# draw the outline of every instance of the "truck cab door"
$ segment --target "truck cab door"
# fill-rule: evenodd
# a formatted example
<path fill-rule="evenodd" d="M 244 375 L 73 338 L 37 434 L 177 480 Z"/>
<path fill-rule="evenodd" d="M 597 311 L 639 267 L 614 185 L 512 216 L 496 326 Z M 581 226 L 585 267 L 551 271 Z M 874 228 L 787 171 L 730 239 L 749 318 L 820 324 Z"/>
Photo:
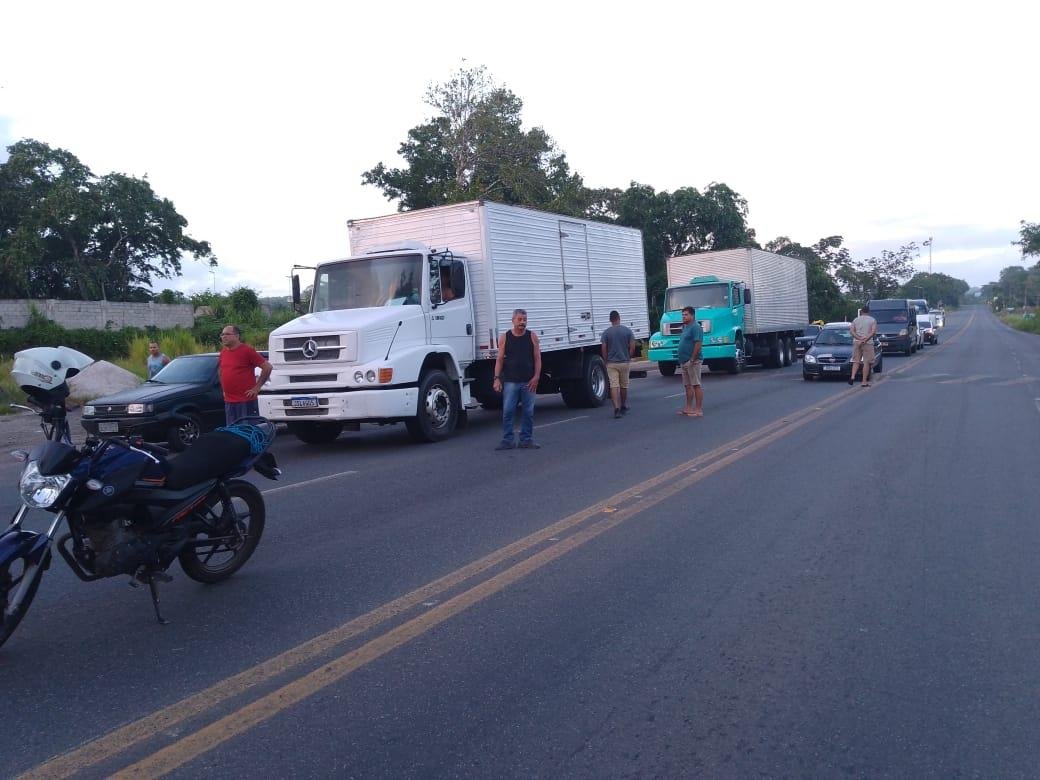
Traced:
<path fill-rule="evenodd" d="M 475 349 L 475 338 L 473 298 L 469 283 L 468 272 L 465 261 L 454 259 L 447 263 L 431 259 L 430 289 L 431 293 L 430 329 L 431 343 L 451 346 L 462 368 L 474 359 Z"/>

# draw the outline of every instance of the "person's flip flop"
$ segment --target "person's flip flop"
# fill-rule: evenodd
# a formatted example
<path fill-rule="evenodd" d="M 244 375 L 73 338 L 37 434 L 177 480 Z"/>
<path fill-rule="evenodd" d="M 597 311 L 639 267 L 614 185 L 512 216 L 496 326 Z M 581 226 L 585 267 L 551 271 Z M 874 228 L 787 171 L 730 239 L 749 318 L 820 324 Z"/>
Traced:
<path fill-rule="evenodd" d="M 685 411 L 683 409 L 676 413 L 681 416 L 694 416 L 694 413 Z"/>
<path fill-rule="evenodd" d="M 688 416 L 697 417 L 704 417 L 703 412 L 693 412 L 688 414 L 690 415 Z"/>

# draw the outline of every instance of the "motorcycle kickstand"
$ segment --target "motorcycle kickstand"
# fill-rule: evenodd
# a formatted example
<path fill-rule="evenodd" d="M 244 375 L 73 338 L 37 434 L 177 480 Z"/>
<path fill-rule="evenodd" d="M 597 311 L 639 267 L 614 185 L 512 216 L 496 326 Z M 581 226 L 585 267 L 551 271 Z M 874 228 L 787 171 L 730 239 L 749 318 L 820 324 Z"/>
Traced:
<path fill-rule="evenodd" d="M 160 602 L 157 585 L 157 581 L 170 582 L 173 578 L 163 572 L 153 571 L 139 571 L 130 582 L 131 587 L 137 587 L 138 582 L 145 582 L 148 584 L 151 597 L 157 621 L 161 625 L 168 625 L 171 623 L 162 616 L 160 609 Z"/>

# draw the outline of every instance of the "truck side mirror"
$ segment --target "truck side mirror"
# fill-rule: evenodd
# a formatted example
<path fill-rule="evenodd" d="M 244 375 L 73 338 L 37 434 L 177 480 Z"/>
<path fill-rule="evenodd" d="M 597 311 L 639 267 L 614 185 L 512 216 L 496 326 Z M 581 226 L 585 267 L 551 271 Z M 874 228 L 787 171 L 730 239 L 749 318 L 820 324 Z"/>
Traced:
<path fill-rule="evenodd" d="M 465 286 L 465 270 L 463 261 L 455 260 L 451 262 L 450 276 L 452 289 L 456 298 L 465 297 L 466 293 Z"/>
<path fill-rule="evenodd" d="M 299 275 L 293 274 L 291 278 L 292 286 L 292 297 L 293 307 L 298 313 L 301 309 L 301 293 Z"/>
<path fill-rule="evenodd" d="M 743 302 L 745 305 L 751 303 L 751 292 L 749 288 L 745 288 L 743 292 Z"/>

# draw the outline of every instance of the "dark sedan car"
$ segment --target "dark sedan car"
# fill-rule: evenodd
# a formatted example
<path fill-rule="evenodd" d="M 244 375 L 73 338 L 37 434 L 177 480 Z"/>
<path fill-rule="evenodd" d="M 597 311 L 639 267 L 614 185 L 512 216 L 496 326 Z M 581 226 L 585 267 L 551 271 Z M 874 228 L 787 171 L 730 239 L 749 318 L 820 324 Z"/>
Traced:
<path fill-rule="evenodd" d="M 795 337 L 795 345 L 796 359 L 802 358 L 807 351 L 811 348 L 821 330 L 821 326 L 814 324 L 810 324 L 804 329 L 803 335 Z"/>
<path fill-rule="evenodd" d="M 803 379 L 808 381 L 818 378 L 837 377 L 847 379 L 851 376 L 853 341 L 849 323 L 827 323 L 817 337 L 814 344 L 806 353 L 803 360 Z M 875 355 L 872 373 L 881 373 L 883 365 L 882 348 L 879 340 L 875 337 L 874 344 Z M 857 376 L 863 376 L 858 370 Z"/>
<path fill-rule="evenodd" d="M 83 408 L 82 425 L 92 435 L 139 435 L 147 441 L 166 441 L 172 450 L 180 451 L 195 441 L 201 433 L 224 424 L 225 416 L 223 396 L 219 380 L 217 352 L 178 357 L 165 366 L 155 377 L 132 389 L 89 401 Z"/>

